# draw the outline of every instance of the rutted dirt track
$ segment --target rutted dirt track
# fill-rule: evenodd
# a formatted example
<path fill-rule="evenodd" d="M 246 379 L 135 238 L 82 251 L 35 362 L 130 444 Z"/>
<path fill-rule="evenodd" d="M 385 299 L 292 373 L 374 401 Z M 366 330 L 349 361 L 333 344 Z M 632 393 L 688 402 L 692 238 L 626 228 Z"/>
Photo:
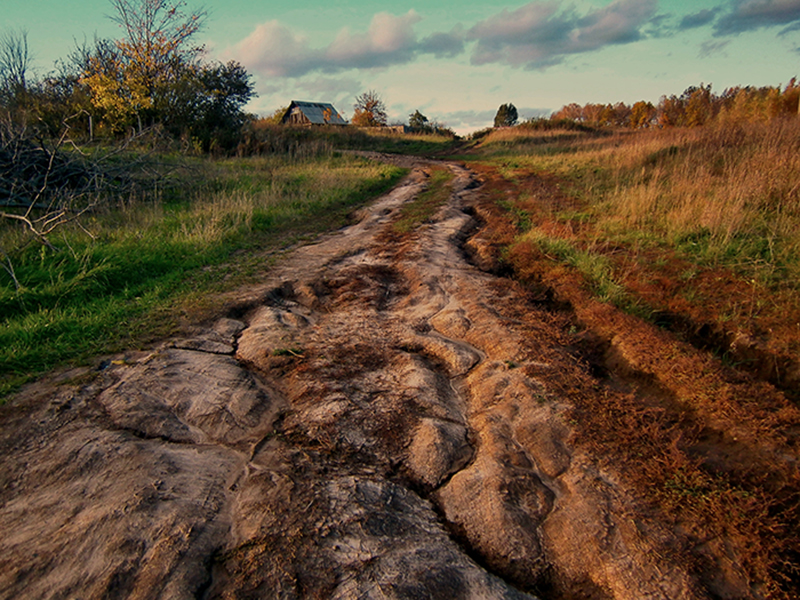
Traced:
<path fill-rule="evenodd" d="M 613 466 L 582 445 L 570 390 L 556 381 L 608 394 L 593 378 L 591 366 L 565 347 L 563 321 L 532 304 L 523 289 L 473 265 L 484 263 L 480 224 L 472 215 L 481 193 L 479 182 L 463 167 L 447 165 L 456 174 L 450 199 L 433 220 L 409 237 L 392 235 L 388 227 L 398 208 L 424 189 L 429 165 L 420 162 L 403 184 L 362 212 L 358 223 L 292 253 L 259 289 L 232 305 L 227 317 L 147 353 L 129 354 L 104 363 L 93 378 L 52 387 L 34 386 L 1 409 L 0 598 L 512 598 L 731 598 L 764 596 L 747 576 L 734 540 L 706 540 L 702 549 L 687 551 L 687 537 L 629 487 Z M 636 348 L 615 339 L 609 355 L 629 374 Z M 779 462 L 796 476 L 796 455 L 783 450 Z M 669 393 L 649 380 L 654 405 Z M 735 453 L 723 439 L 714 450 Z M 764 438 L 764 449 L 780 443 Z"/>

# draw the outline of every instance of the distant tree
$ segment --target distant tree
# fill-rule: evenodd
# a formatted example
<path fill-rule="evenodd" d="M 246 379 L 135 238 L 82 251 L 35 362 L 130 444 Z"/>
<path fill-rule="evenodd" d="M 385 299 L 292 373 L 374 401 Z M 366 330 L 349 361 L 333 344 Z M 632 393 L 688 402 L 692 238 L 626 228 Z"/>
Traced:
<path fill-rule="evenodd" d="M 26 78 L 30 60 L 27 39 L 27 31 L 23 30 L 17 31 L 8 30 L 0 34 L 0 83 L 5 86 L 26 89 Z"/>
<path fill-rule="evenodd" d="M 494 120 L 494 127 L 499 127 L 514 126 L 518 120 L 518 113 L 516 107 L 510 103 L 508 104 L 503 104 L 499 107 Z"/>
<path fill-rule="evenodd" d="M 370 90 L 356 97 L 356 101 L 354 105 L 354 115 L 352 121 L 353 125 L 365 127 L 377 127 L 386 125 L 388 119 L 384 102 L 376 91 Z"/>
<path fill-rule="evenodd" d="M 681 97 L 684 106 L 685 114 L 685 124 L 690 127 L 701 126 L 711 119 L 715 114 L 715 108 L 714 104 L 716 98 L 711 91 L 711 85 L 705 85 L 701 83 L 700 87 L 691 86 L 685 90 Z"/>
<path fill-rule="evenodd" d="M 415 112 L 409 115 L 409 126 L 412 130 L 417 131 L 424 131 L 430 128 L 429 119 L 418 110 L 415 111 Z"/>
<path fill-rule="evenodd" d="M 656 115 L 656 109 L 652 103 L 644 101 L 637 101 L 631 108 L 630 118 L 628 123 L 630 127 L 634 129 L 650 127 Z"/>
<path fill-rule="evenodd" d="M 662 96 L 657 107 L 658 123 L 660 127 L 668 127 L 681 126 L 685 124 L 685 107 L 683 101 L 678 97 L 673 94 L 669 96 Z"/>
<path fill-rule="evenodd" d="M 0 34 L 0 106 L 13 111 L 25 104 L 28 90 L 27 72 L 29 68 L 30 56 L 28 51 L 27 34 L 25 30 L 14 31 L 8 30 Z"/>
<path fill-rule="evenodd" d="M 579 122 L 583 121 L 583 111 L 581 106 L 576 103 L 571 103 L 564 106 L 558 111 L 553 114 L 551 118 L 554 120 L 566 119 Z"/>
<path fill-rule="evenodd" d="M 276 125 L 280 124 L 289 107 L 288 105 L 277 109 L 270 115 L 261 119 L 260 122 L 267 124 Z"/>
<path fill-rule="evenodd" d="M 189 127 L 197 137 L 201 138 L 205 150 L 209 150 L 213 139 L 224 147 L 231 147 L 235 142 L 235 137 L 247 118 L 242 108 L 255 94 L 251 77 L 242 65 L 234 60 L 224 64 L 203 65 L 198 76 L 200 88 L 195 97 L 197 108 L 193 121 Z"/>

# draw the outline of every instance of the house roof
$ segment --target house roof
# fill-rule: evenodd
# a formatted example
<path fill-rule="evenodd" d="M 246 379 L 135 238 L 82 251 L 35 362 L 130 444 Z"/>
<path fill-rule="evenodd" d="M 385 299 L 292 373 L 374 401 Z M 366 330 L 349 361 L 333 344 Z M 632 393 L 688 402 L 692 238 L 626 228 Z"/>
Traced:
<path fill-rule="evenodd" d="M 297 101 L 292 101 L 282 121 L 286 121 L 296 108 L 313 124 L 321 124 L 346 125 L 347 123 L 333 106 L 331 103 L 324 103 Z"/>

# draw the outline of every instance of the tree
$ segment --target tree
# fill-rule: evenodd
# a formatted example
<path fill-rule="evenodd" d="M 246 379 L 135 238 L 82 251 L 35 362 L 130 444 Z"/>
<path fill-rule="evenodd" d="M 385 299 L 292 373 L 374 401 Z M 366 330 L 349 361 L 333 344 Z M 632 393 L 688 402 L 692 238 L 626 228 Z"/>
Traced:
<path fill-rule="evenodd" d="M 353 125 L 365 127 L 374 127 L 385 126 L 387 122 L 386 108 L 384 102 L 376 91 L 370 90 L 356 97 L 356 101 L 354 105 L 355 112 L 352 121 Z"/>
<path fill-rule="evenodd" d="M 576 103 L 571 103 L 564 106 L 558 111 L 553 114 L 551 118 L 554 120 L 566 119 L 578 122 L 583 121 L 583 110 L 581 106 Z"/>
<path fill-rule="evenodd" d="M 10 109 L 18 108 L 20 104 L 24 104 L 28 88 L 27 75 L 30 58 L 28 50 L 27 35 L 26 30 L 14 31 L 9 30 L 0 34 L 0 105 Z"/>
<path fill-rule="evenodd" d="M 176 128 L 181 125 L 200 141 L 205 151 L 211 150 L 215 144 L 224 148 L 235 146 L 236 138 L 246 118 L 242 108 L 255 94 L 250 76 L 241 64 L 235 61 L 230 61 L 226 64 L 203 65 L 199 70 L 196 89 L 190 91 L 191 96 L 183 106 L 192 108 L 191 112 L 185 113 L 185 118 L 176 123 Z"/>
<path fill-rule="evenodd" d="M 409 115 L 409 126 L 412 130 L 417 131 L 425 131 L 431 129 L 431 125 L 429 123 L 429 119 L 418 110 L 415 111 L 415 112 Z"/>
<path fill-rule="evenodd" d="M 26 77 L 30 59 L 27 40 L 27 31 L 21 29 L 19 32 L 7 31 L 0 34 L 0 78 L 3 84 L 24 89 L 26 88 Z"/>
<path fill-rule="evenodd" d="M 277 125 L 281 124 L 282 120 L 286 113 L 290 105 L 285 105 L 287 106 L 280 107 L 268 116 L 261 119 L 260 122 L 271 125 Z"/>
<path fill-rule="evenodd" d="M 203 48 L 192 44 L 192 38 L 202 27 L 207 12 L 201 10 L 186 12 L 186 3 L 181 0 L 110 0 L 116 14 L 111 18 L 125 30 L 125 37 L 112 45 L 98 46 L 98 52 L 90 57 L 82 80 L 91 90 L 93 104 L 105 112 L 114 130 L 121 131 L 135 123 L 141 129 L 142 123 L 150 124 L 163 120 L 164 116 L 176 107 L 174 103 L 182 100 L 174 92 L 196 72 Z"/>
<path fill-rule="evenodd" d="M 516 107 L 510 103 L 508 104 L 502 104 L 498 110 L 494 120 L 494 127 L 501 127 L 514 126 L 518 120 L 518 113 Z"/>
<path fill-rule="evenodd" d="M 715 98 L 711 91 L 711 85 L 705 86 L 702 82 L 699 88 L 692 86 L 686 89 L 681 97 L 684 102 L 685 110 L 685 124 L 691 127 L 702 126 L 714 116 L 714 102 Z"/>
<path fill-rule="evenodd" d="M 637 101 L 632 107 L 628 126 L 634 129 L 650 127 L 656 115 L 656 109 L 652 103 L 644 101 Z"/>

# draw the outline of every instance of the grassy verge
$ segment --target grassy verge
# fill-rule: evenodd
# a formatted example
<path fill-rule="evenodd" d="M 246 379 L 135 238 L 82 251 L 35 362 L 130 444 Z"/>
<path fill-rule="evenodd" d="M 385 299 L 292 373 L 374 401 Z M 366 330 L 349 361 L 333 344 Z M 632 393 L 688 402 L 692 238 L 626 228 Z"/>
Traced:
<path fill-rule="evenodd" d="M 389 153 L 429 156 L 440 154 L 450 151 L 460 143 L 455 137 L 443 134 L 421 133 L 398 134 L 378 128 L 336 127 L 288 127 L 260 122 L 255 122 L 249 126 L 239 145 L 239 152 L 250 155 L 273 153 L 295 155 L 331 148 L 365 150 Z"/>
<path fill-rule="evenodd" d="M 699 323 L 712 323 L 727 331 L 743 331 L 780 353 L 796 353 L 800 348 L 797 339 L 800 308 L 800 120 L 790 120 L 699 128 L 614 133 L 504 130 L 486 135 L 462 158 L 495 175 L 506 196 L 510 218 L 521 224 L 515 244 L 532 244 L 541 256 L 580 271 L 597 297 L 641 316 L 680 313 Z"/>
<path fill-rule="evenodd" d="M 770 123 L 608 134 L 565 132 L 520 132 L 515 139 L 512 129 L 487 136 L 479 151 L 482 160 L 492 164 L 508 181 L 521 182 L 531 174 L 547 174 L 557 178 L 563 191 L 581 203 L 582 217 L 594 223 L 597 234 L 613 241 L 653 246 L 669 245 L 698 264 L 729 267 L 766 283 L 800 281 L 800 240 L 797 235 L 800 216 L 800 123 L 797 119 Z M 565 222 L 576 220 L 569 210 L 554 211 L 553 217 Z"/>
<path fill-rule="evenodd" d="M 334 154 L 308 158 L 264 157 L 215 161 L 197 160 L 170 193 L 135 199 L 92 216 L 82 223 L 94 240 L 78 227 L 62 229 L 53 239 L 57 252 L 31 243 L 14 257 L 13 264 L 19 290 L 6 272 L 0 272 L 0 397 L 53 366 L 82 361 L 92 356 L 134 346 L 174 330 L 181 313 L 201 308 L 209 294 L 231 289 L 248 281 L 263 265 L 265 252 L 341 225 L 351 210 L 393 186 L 403 174 L 402 169 Z M 19 230 L 1 223 L 0 240 L 4 247 L 19 247 Z"/>

